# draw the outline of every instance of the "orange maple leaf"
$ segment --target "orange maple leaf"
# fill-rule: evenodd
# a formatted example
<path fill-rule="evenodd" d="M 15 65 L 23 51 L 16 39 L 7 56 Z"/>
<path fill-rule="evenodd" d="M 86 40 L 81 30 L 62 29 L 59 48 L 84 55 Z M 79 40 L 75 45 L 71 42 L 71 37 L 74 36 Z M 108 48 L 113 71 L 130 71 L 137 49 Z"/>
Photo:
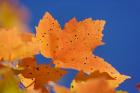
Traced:
<path fill-rule="evenodd" d="M 123 75 L 122 75 L 111 65 L 105 61 L 101 58 L 93 54 L 92 51 L 93 50 L 97 47 L 103 44 L 102 40 L 102 36 L 103 36 L 102 32 L 105 22 L 106 21 L 100 20 L 93 20 L 90 18 L 88 18 L 84 20 L 79 22 L 74 18 L 72 19 L 65 25 L 63 31 L 61 28 L 58 22 L 47 12 L 44 16 L 40 21 L 38 26 L 36 29 L 36 37 L 39 42 L 40 42 L 41 48 L 40 46 L 41 54 L 48 58 L 52 58 L 53 62 L 54 63 L 56 67 L 65 68 L 70 68 L 75 69 L 80 71 L 84 71 L 86 73 L 91 73 L 95 71 L 99 71 L 101 73 L 105 72 L 108 73 L 111 77 L 115 78 L 115 80 L 111 80 L 109 81 L 113 88 L 114 87 L 118 87 L 118 85 L 128 78 L 130 77 Z"/>

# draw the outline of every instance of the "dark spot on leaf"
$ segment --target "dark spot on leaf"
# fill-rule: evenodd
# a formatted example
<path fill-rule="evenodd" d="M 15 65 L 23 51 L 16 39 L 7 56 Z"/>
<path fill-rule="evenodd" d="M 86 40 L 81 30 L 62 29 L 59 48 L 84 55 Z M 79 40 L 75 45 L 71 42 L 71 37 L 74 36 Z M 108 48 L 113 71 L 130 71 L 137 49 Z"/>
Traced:
<path fill-rule="evenodd" d="M 35 69 L 39 71 L 39 67 L 35 67 L 37 68 Z"/>
<path fill-rule="evenodd" d="M 32 73 L 28 73 L 31 74 L 32 76 Z"/>
<path fill-rule="evenodd" d="M 73 84 L 71 87 L 72 88 L 74 88 Z"/>

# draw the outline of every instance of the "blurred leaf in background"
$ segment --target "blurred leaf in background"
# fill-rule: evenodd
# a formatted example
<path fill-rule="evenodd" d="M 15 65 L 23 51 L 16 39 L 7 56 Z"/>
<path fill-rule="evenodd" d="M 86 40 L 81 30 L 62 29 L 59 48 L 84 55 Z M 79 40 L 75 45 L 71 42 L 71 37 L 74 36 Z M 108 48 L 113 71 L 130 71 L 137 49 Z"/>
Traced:
<path fill-rule="evenodd" d="M 15 26 L 19 27 L 18 26 L 22 27 L 20 26 L 22 25 L 23 27 L 23 24 L 27 22 L 28 18 L 29 17 L 28 12 L 26 8 L 20 5 L 19 6 L 18 0 L 0 0 L 0 12 L 1 10 L 0 15 L 0 27 L 9 27 L 7 28 Z"/>
<path fill-rule="evenodd" d="M 19 86 L 19 82 L 17 78 L 12 71 L 12 70 L 6 67 L 2 67 L 0 70 L 0 93 L 23 93 L 23 91 L 19 88 L 18 84 Z"/>

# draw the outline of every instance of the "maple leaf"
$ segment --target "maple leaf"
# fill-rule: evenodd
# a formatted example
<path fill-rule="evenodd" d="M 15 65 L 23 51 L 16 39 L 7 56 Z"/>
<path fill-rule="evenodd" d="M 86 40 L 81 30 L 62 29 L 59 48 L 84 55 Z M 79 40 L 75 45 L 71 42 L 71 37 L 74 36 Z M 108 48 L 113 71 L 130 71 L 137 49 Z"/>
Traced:
<path fill-rule="evenodd" d="M 14 29 L 9 29 L 1 28 L 0 31 L 0 57 L 3 61 L 7 61 L 11 62 L 15 60 L 16 60 L 30 56 L 37 54 L 39 51 L 39 46 L 34 37 L 32 33 L 27 32 L 23 31 L 19 31 L 22 29 L 12 28 Z"/>
<path fill-rule="evenodd" d="M 54 68 L 49 65 L 43 64 L 39 64 L 41 65 L 36 64 L 36 61 L 34 57 L 30 57 L 28 58 L 22 59 L 19 64 L 19 67 L 23 67 L 25 69 L 21 71 L 21 73 L 25 79 L 26 78 L 31 79 L 27 81 L 30 81 L 28 82 L 25 81 L 26 84 L 25 85 L 26 87 L 32 84 L 34 84 L 34 88 L 38 90 L 41 89 L 43 93 L 48 93 L 48 91 L 46 87 L 45 87 L 49 81 L 58 82 L 56 81 L 60 80 L 60 78 L 66 74 L 66 71 L 62 70 L 58 68 Z"/>
<path fill-rule="evenodd" d="M 112 86 L 112 87 L 116 87 L 125 80 L 129 78 L 128 76 L 122 75 L 111 65 L 105 61 L 101 58 L 97 56 L 95 56 L 92 52 L 95 48 L 103 44 L 102 39 L 103 34 L 102 33 L 105 22 L 106 21 L 100 20 L 93 20 L 90 18 L 88 18 L 84 20 L 79 22 L 74 18 L 72 19 L 65 25 L 63 31 L 61 28 L 58 22 L 47 12 L 44 16 L 40 21 L 38 26 L 36 29 L 36 37 L 39 42 L 40 42 L 41 48 L 40 46 L 41 54 L 48 58 L 52 58 L 53 62 L 54 63 L 56 67 L 65 68 L 70 68 L 75 69 L 80 71 L 84 71 L 86 73 L 91 73 L 95 71 L 99 71 L 101 73 L 105 72 L 109 74 L 112 78 L 115 78 L 115 80 L 111 80 L 109 81 Z"/>

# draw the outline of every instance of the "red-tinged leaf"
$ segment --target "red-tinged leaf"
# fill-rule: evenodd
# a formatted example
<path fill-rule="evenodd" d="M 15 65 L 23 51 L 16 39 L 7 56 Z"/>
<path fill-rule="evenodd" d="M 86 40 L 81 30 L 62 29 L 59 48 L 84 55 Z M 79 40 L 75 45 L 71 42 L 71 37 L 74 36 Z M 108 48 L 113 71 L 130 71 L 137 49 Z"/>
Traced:
<path fill-rule="evenodd" d="M 61 79 L 62 75 L 63 77 L 65 73 L 66 75 L 66 71 L 62 70 L 58 68 L 51 67 L 50 65 L 42 64 L 38 65 L 37 63 L 36 65 L 36 62 L 34 58 L 28 58 L 21 60 L 19 64 L 19 67 L 23 67 L 24 69 L 25 70 L 21 71 L 21 74 L 26 78 L 33 79 L 34 77 L 35 81 L 33 81 L 34 83 L 34 88 L 37 89 L 41 89 L 43 93 L 48 93 L 48 91 L 46 87 L 46 86 L 50 80 L 51 81 L 56 82 Z"/>

